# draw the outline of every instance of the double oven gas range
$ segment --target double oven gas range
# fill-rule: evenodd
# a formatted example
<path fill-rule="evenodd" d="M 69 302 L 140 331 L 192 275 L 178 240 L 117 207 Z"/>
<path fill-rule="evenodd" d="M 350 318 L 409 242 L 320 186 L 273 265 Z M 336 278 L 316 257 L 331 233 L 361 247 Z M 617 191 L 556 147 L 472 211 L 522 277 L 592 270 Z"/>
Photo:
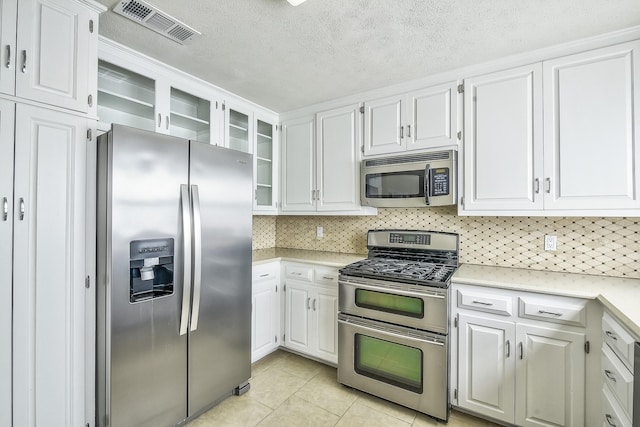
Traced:
<path fill-rule="evenodd" d="M 338 382 L 416 410 L 441 420 L 447 420 L 449 412 L 448 387 L 449 368 L 448 305 L 450 279 L 458 265 L 459 235 L 452 233 L 404 230 L 370 230 L 367 236 L 368 258 L 340 269 L 339 283 L 338 344 Z"/>

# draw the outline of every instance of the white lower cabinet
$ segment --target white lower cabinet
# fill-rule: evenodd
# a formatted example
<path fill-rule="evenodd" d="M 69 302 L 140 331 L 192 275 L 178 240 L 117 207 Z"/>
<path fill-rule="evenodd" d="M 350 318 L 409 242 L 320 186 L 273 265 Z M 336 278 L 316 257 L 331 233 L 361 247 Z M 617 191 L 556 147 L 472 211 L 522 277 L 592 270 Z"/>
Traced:
<path fill-rule="evenodd" d="M 317 268 L 313 275 L 303 275 L 299 269 L 312 269 L 312 267 L 307 267 L 297 264 L 298 269 L 287 269 L 289 265 L 285 265 L 285 347 L 337 365 L 337 305 L 338 298 L 337 279 L 332 284 L 325 284 L 324 276 L 331 277 L 325 272 L 329 270 L 334 271 L 337 278 L 337 270 L 326 268 Z M 315 280 L 304 280 L 314 276 Z"/>
<path fill-rule="evenodd" d="M 619 321 L 606 311 L 602 318 L 601 378 L 603 383 L 601 395 L 602 403 L 602 416 L 600 424 L 606 427 L 614 426 L 623 427 L 631 427 L 635 409 L 633 404 L 634 398 L 634 348 L 635 342 L 640 340 L 629 332 Z"/>
<path fill-rule="evenodd" d="M 519 301 L 520 311 L 518 315 L 509 313 L 501 315 L 488 312 L 487 308 L 498 296 L 489 292 L 484 299 L 480 288 L 474 288 L 478 310 L 465 304 L 465 288 L 453 287 L 454 306 L 453 310 L 457 323 L 457 406 L 500 421 L 521 426 L 572 426 L 577 427 L 585 425 L 585 352 L 586 332 L 583 327 L 558 325 L 557 322 L 573 322 L 575 311 L 580 306 L 580 300 L 559 301 L 553 297 L 536 297 L 539 316 L 548 316 L 553 322 L 526 320 L 521 319 L 527 304 L 522 301 L 531 301 L 527 294 L 513 294 L 499 295 L 501 299 L 510 298 Z M 584 302 L 581 310 L 587 310 Z"/>
<path fill-rule="evenodd" d="M 279 262 L 264 264 L 253 267 L 252 294 L 252 338 L 251 342 L 252 356 L 252 362 L 256 361 L 277 349 L 279 345 L 280 325 L 280 309 Z"/>

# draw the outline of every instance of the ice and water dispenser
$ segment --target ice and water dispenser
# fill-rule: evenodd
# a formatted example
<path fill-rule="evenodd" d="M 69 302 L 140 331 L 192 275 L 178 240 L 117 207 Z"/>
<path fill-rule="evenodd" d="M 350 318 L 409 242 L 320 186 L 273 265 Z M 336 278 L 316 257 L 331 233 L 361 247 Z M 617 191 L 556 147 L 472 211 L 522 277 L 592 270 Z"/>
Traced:
<path fill-rule="evenodd" d="M 158 239 L 138 240 L 130 242 L 130 302 L 134 303 L 153 299 L 173 294 L 174 288 L 174 238 Z"/>

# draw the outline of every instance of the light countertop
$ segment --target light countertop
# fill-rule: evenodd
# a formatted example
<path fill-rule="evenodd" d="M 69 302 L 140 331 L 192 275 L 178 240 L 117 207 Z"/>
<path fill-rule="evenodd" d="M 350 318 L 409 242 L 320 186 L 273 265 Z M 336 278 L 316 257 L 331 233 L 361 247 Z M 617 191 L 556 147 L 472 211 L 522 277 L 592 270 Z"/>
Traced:
<path fill-rule="evenodd" d="M 640 336 L 640 279 L 632 279 L 578 274 L 467 264 L 462 264 L 452 278 L 452 282 L 490 287 L 598 300 L 639 338 Z M 366 254 L 354 254 L 283 248 L 253 250 L 253 265 L 276 261 L 286 261 L 316 264 L 340 268 L 352 263 L 366 258 Z"/>
<path fill-rule="evenodd" d="M 453 276 L 452 281 L 458 283 L 549 294 L 593 299 L 597 299 L 638 337 L 640 337 L 640 279 L 631 279 L 601 276 L 554 272 L 491 266 L 462 264 Z"/>
<path fill-rule="evenodd" d="M 253 265 L 275 261 L 284 261 L 299 262 L 317 264 L 340 268 L 352 263 L 366 258 L 367 254 L 355 254 L 331 252 L 309 250 L 278 248 L 271 248 L 267 249 L 253 250 Z"/>

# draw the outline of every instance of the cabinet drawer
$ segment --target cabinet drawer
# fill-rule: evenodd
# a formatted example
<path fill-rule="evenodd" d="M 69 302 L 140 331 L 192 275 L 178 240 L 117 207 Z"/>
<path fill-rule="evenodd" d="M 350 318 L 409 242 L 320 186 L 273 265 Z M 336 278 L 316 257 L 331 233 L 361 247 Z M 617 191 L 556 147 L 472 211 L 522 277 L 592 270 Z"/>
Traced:
<path fill-rule="evenodd" d="M 602 371 L 604 382 L 611 390 L 625 412 L 631 418 L 633 414 L 633 375 L 621 362 L 617 356 L 613 352 L 606 343 L 602 348 L 602 355 L 601 359 Z"/>
<path fill-rule="evenodd" d="M 293 279 L 311 282 L 313 279 L 313 268 L 308 266 L 301 265 L 295 264 L 285 264 L 285 278 Z"/>
<path fill-rule="evenodd" d="M 314 270 L 315 276 L 314 281 L 319 284 L 329 285 L 332 286 L 337 287 L 338 279 L 338 269 L 333 268 L 329 267 L 316 267 Z"/>
<path fill-rule="evenodd" d="M 605 385 L 602 391 L 602 422 L 603 426 L 632 427 L 632 424 L 630 420 L 624 413 L 624 412 L 615 398 Z"/>
<path fill-rule="evenodd" d="M 457 301 L 458 307 L 487 312 L 508 316 L 511 316 L 512 312 L 512 299 L 510 296 L 502 295 L 496 295 L 488 293 L 476 292 L 465 289 L 459 289 Z"/>
<path fill-rule="evenodd" d="M 568 300 L 559 297 L 549 298 L 523 297 L 519 297 L 519 317 L 526 318 L 583 327 L 586 327 L 586 301 L 576 300 Z"/>
<path fill-rule="evenodd" d="M 276 279 L 278 271 L 278 263 L 269 263 L 267 264 L 262 264 L 253 266 L 252 271 L 252 281 L 254 282 L 263 280 Z"/>
<path fill-rule="evenodd" d="M 603 339 L 620 358 L 626 367 L 633 373 L 634 353 L 634 340 L 631 334 L 629 334 L 619 322 L 610 315 L 605 312 L 603 316 L 602 323 Z"/>

